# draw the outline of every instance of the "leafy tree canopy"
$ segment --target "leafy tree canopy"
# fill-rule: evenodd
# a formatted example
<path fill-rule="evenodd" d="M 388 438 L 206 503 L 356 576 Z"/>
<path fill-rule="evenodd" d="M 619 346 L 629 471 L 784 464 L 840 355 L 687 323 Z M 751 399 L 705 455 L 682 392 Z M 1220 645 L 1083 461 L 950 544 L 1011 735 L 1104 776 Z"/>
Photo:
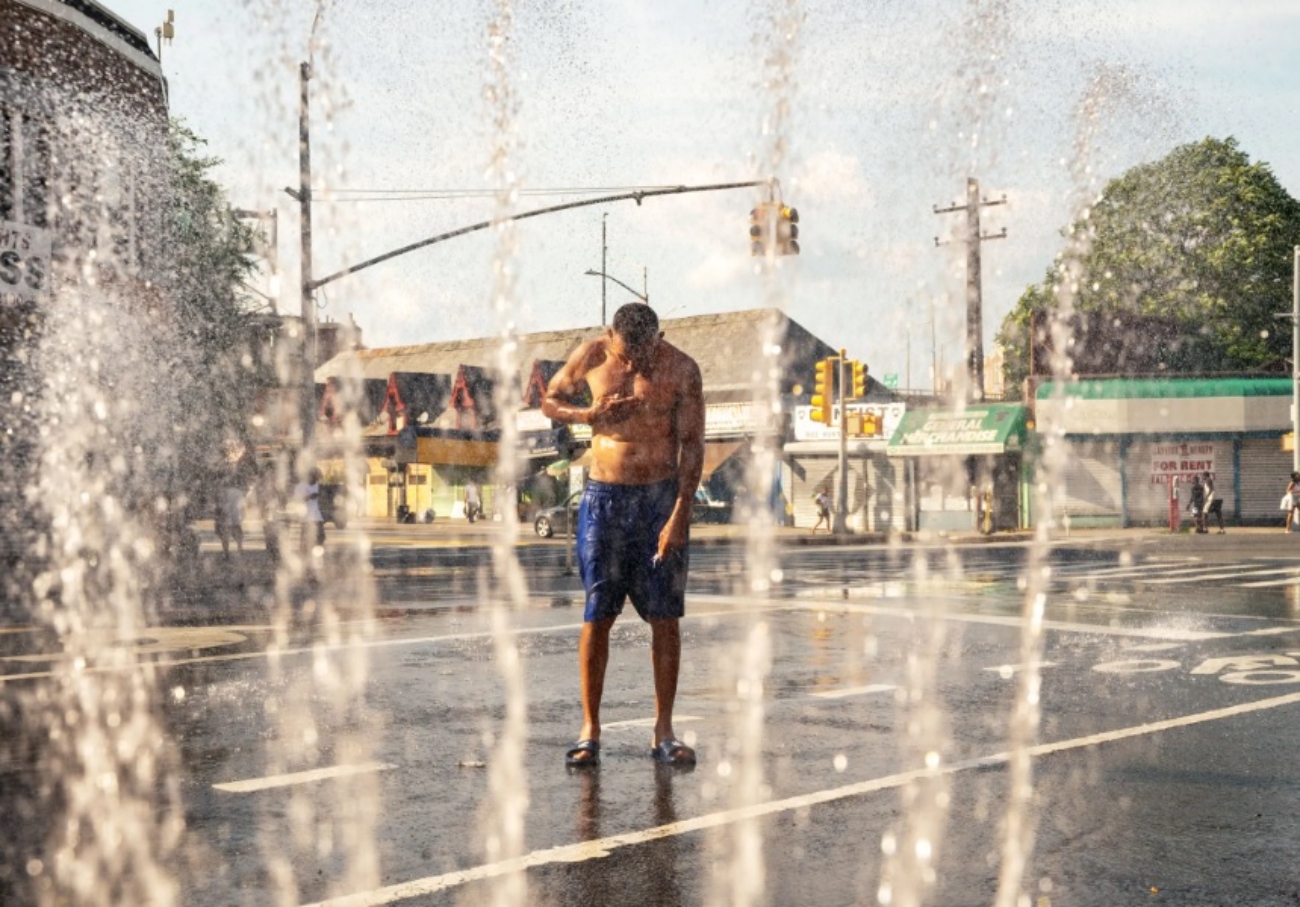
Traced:
<path fill-rule="evenodd" d="M 168 363 L 167 376 L 181 404 L 175 430 L 189 498 L 203 498 L 203 488 L 223 466 L 223 447 L 228 441 L 245 441 L 256 395 L 274 382 L 274 373 L 262 354 L 256 305 L 245 284 L 256 266 L 250 255 L 255 237 L 253 228 L 233 215 L 228 197 L 211 173 L 221 161 L 204 153 L 205 142 L 180 121 L 172 120 L 169 133 L 169 219 L 163 267 L 166 294 L 174 317 L 174 344 Z"/>
<path fill-rule="evenodd" d="M 1075 338 L 1090 352 L 1075 364 L 1075 373 L 1198 372 L 1249 371 L 1268 367 L 1290 355 L 1290 329 L 1273 315 L 1291 309 L 1292 247 L 1300 241 L 1300 203 L 1283 188 L 1265 162 L 1251 162 L 1234 139 L 1207 139 L 1178 147 L 1158 162 L 1139 165 L 1109 183 L 1092 208 L 1063 231 L 1067 243 L 1040 283 L 1027 288 L 1003 322 L 998 338 L 1006 350 L 1008 387 L 1019 388 L 1030 367 L 1031 313 L 1059 311 L 1063 294 L 1071 294 L 1079 325 L 1109 325 L 1109 337 Z M 1169 330 L 1149 332 L 1151 324 L 1164 324 Z M 1043 364 L 1035 361 L 1035 372 L 1044 373 Z"/>

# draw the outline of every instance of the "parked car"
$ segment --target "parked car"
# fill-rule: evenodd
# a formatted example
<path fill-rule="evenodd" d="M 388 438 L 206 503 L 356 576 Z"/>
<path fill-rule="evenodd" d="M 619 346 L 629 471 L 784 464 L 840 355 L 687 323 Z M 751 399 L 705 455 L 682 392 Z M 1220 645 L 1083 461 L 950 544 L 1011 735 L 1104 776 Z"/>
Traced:
<path fill-rule="evenodd" d="M 550 538 L 558 532 L 567 534 L 570 530 L 570 511 L 576 516 L 577 507 L 582 495 L 582 490 L 569 495 L 564 504 L 555 506 L 541 510 L 537 515 L 534 521 L 534 529 L 537 535 L 543 538 Z"/>
<path fill-rule="evenodd" d="M 577 507 L 583 492 L 579 491 L 571 494 L 564 504 L 545 509 L 539 512 L 534 522 L 534 528 L 537 535 L 543 538 L 549 538 L 558 533 L 568 533 L 570 529 L 570 513 L 576 518 Z M 695 495 L 691 518 L 692 523 L 707 523 L 726 524 L 731 522 L 733 510 L 732 503 L 718 501 L 712 498 L 704 488 L 698 488 Z"/>
<path fill-rule="evenodd" d="M 732 521 L 733 511 L 733 505 L 729 502 L 719 501 L 713 498 L 703 486 L 696 490 L 692 515 L 692 522 L 720 524 L 728 524 Z"/>

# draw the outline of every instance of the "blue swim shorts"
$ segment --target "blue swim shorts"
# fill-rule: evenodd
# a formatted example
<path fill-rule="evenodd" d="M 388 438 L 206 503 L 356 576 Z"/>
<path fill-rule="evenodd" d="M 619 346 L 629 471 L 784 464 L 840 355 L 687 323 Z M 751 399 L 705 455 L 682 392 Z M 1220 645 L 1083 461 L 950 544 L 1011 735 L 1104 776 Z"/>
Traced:
<path fill-rule="evenodd" d="M 642 620 L 683 617 L 688 558 L 685 548 L 671 553 L 663 563 L 655 564 L 659 535 L 674 510 L 678 486 L 675 478 L 648 485 L 627 485 L 588 481 L 578 512 L 577 559 L 586 594 L 585 622 L 618 617 L 628 596 Z"/>

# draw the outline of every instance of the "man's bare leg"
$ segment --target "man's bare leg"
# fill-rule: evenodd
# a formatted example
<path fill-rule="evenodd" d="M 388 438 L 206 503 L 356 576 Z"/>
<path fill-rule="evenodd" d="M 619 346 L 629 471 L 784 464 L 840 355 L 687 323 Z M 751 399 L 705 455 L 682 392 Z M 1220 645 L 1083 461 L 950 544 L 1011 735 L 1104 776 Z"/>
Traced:
<path fill-rule="evenodd" d="M 584 622 L 579 643 L 579 661 L 581 692 L 584 722 L 578 740 L 599 741 L 601 733 L 600 716 L 600 707 L 603 694 L 603 686 L 608 659 L 609 637 L 615 618 Z"/>
<path fill-rule="evenodd" d="M 654 679 L 656 711 L 653 744 L 657 745 L 662 741 L 675 739 L 672 720 L 679 673 L 681 643 L 680 638 L 679 619 L 675 618 L 650 619 L 652 638 L 651 654 Z"/>

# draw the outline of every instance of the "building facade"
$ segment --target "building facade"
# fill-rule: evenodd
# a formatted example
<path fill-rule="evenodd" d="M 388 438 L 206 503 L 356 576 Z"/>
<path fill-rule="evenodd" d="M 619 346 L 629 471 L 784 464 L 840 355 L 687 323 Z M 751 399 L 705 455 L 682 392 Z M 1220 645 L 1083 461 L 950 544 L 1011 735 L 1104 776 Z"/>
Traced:
<path fill-rule="evenodd" d="M 1283 437 L 1291 430 L 1292 380 L 1286 377 L 1242 377 L 1232 378 L 1105 379 L 1043 384 L 1036 391 L 1035 412 L 1039 433 L 1059 432 L 1066 447 L 1064 475 L 1059 477 L 1055 510 L 1077 526 L 1161 525 L 1168 521 L 1171 489 L 1177 483 L 1185 511 L 1187 485 L 1195 474 L 1211 473 L 1226 518 L 1239 523 L 1283 522 L 1277 507 L 1292 468 L 1292 454 L 1283 448 Z"/>
<path fill-rule="evenodd" d="M 498 504 L 490 476 L 501 455 L 502 428 L 509 419 L 520 446 L 516 451 L 522 516 L 561 501 L 588 464 L 589 427 L 560 428 L 542 415 L 540 405 L 547 382 L 580 344 L 603 330 L 594 327 L 535 333 L 518 337 L 515 377 L 520 387 L 518 410 L 498 413 L 496 372 L 501 340 L 489 338 L 345 352 L 316 370 L 318 385 L 335 382 L 357 406 L 369 405 L 373 411 L 358 416 L 367 467 L 361 511 L 370 517 L 392 517 L 403 507 L 417 514 L 432 510 L 437 518 L 460 517 L 463 486 L 471 477 L 484 488 L 488 513 Z M 789 440 L 795 405 L 804 400 L 815 362 L 835 351 L 794 321 L 774 310 L 750 310 L 661 321 L 665 339 L 693 357 L 701 367 L 706 405 L 705 483 L 714 497 L 727 502 L 742 495 L 749 482 L 752 442 L 762 432 L 773 431 L 780 445 Z M 780 414 L 759 415 L 754 401 L 758 367 L 770 347 L 779 348 L 777 388 L 782 402 Z M 779 456 L 773 505 L 783 517 L 794 480 L 790 464 Z M 363 401 L 378 400 L 381 386 L 383 401 L 377 409 Z M 317 432 L 328 447 L 329 430 Z M 347 407 L 331 409 L 335 420 Z"/>

